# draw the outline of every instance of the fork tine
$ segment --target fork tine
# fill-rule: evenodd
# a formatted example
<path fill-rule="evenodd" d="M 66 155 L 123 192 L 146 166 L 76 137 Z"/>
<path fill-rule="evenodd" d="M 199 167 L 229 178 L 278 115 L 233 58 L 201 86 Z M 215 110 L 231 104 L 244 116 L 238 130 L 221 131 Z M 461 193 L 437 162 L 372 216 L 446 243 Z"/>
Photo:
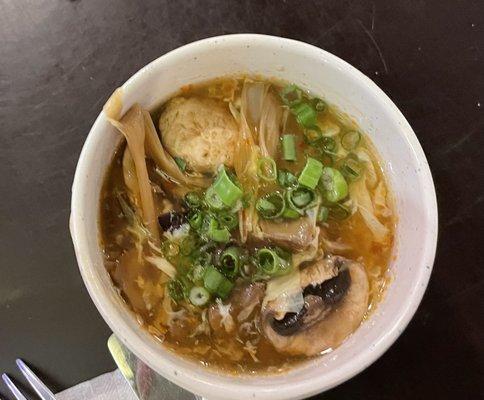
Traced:
<path fill-rule="evenodd" d="M 42 400 L 55 400 L 54 394 L 50 391 L 47 387 L 31 370 L 21 359 L 16 359 L 16 363 L 18 367 L 26 379 L 38 395 Z"/>
<path fill-rule="evenodd" d="M 3 375 L 2 373 L 2 378 L 8 388 L 17 400 L 27 400 L 25 397 L 11 380 L 8 375 L 4 373 Z"/>

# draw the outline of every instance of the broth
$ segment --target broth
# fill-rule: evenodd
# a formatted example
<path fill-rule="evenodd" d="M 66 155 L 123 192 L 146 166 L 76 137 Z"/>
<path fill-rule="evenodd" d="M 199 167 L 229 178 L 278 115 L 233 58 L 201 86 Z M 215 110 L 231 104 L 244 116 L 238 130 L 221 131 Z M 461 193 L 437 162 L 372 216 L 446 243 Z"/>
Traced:
<path fill-rule="evenodd" d="M 104 251 L 106 268 L 123 298 L 145 328 L 167 348 L 210 367 L 230 373 L 272 373 L 284 370 L 309 356 L 278 349 L 264 331 L 262 324 L 264 304 L 259 300 L 245 320 L 238 321 L 246 296 L 246 282 L 255 280 L 254 275 L 232 278 L 234 286 L 228 298 L 216 300 L 212 293 L 210 306 L 197 307 L 189 302 L 187 295 L 174 302 L 169 281 L 173 280 L 154 262 L 148 262 L 146 257 L 162 257 L 175 267 L 178 276 L 193 276 L 194 253 L 207 244 L 197 236 L 177 231 L 163 234 L 158 246 L 148 243 L 139 244 L 139 236 L 146 234 L 142 227 L 133 228 L 133 221 L 126 217 L 126 205 L 133 207 L 123 168 L 126 145 L 124 142 L 117 150 L 106 177 L 101 195 L 100 216 L 101 241 Z M 280 99 L 285 86 L 279 82 L 270 82 L 269 88 L 264 87 L 277 101 L 286 117 L 281 133 L 293 135 L 298 160 L 288 161 L 279 144 L 274 159 L 278 170 L 301 176 L 309 157 L 319 160 L 323 164 L 344 170 L 344 162 L 353 154 L 362 168 L 357 177 L 347 178 L 350 193 L 337 204 L 317 205 L 318 209 L 327 208 L 329 215 L 326 220 L 317 223 L 317 257 L 330 254 L 339 255 L 362 264 L 368 277 L 369 289 L 364 318 L 380 299 L 387 283 L 387 272 L 393 249 L 395 217 L 391 195 L 376 153 L 368 136 L 360 133 L 357 126 L 335 108 L 322 103 L 326 109 L 317 113 L 317 124 L 329 144 L 337 142 L 337 148 L 321 153 L 320 148 L 308 143 L 309 130 L 297 121 L 298 115 Z M 215 106 L 232 110 L 232 116 L 245 111 L 237 105 L 246 82 L 269 85 L 267 80 L 242 78 L 219 79 L 199 85 L 183 87 L 177 97 L 213 100 Z M 184 197 L 179 195 L 176 184 L 166 179 L 159 167 L 151 158 L 146 159 L 156 215 L 165 215 L 168 211 L 187 212 Z M 251 257 L 266 246 L 264 240 L 250 238 L 241 245 L 242 235 L 234 228 L 231 240 Z M 259 180 L 253 194 L 258 199 L 282 190 L 279 180 Z M 362 136 L 350 153 L 341 146 L 342 137 L 350 131 Z M 213 328 L 213 314 L 228 312 L 232 321 L 231 330 L 221 322 L 218 330 Z M 151 116 L 159 133 L 158 122 L 168 106 L 163 105 L 152 112 Z M 255 138 L 259 138 L 261 125 L 252 123 L 248 117 L 247 124 Z M 377 231 L 370 228 L 372 218 L 363 202 L 370 199 Z M 241 187 L 251 186 L 244 175 L 236 176 Z M 204 170 L 199 177 L 213 181 L 215 175 Z M 242 200 L 251 204 L 257 200 L 250 196 Z M 306 261 L 295 268 L 303 270 L 310 261 Z M 288 249 L 282 249 L 281 258 L 286 255 Z M 264 222 L 259 214 L 258 223 Z M 176 162 L 189 162 L 188 158 Z M 303 98 L 313 101 L 308 95 Z"/>

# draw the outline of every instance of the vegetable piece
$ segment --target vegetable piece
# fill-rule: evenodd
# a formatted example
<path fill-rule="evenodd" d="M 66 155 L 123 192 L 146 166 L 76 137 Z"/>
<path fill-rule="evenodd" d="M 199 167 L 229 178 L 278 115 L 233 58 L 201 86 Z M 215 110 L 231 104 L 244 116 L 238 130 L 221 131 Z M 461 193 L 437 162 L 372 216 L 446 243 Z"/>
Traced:
<path fill-rule="evenodd" d="M 230 231 L 237 227 L 238 225 L 238 215 L 234 213 L 227 212 L 223 212 L 217 215 L 217 219 L 218 221 L 221 226 L 226 228 Z"/>
<path fill-rule="evenodd" d="M 257 251 L 256 258 L 257 264 L 263 276 L 277 276 L 282 275 L 290 271 L 290 263 L 286 260 L 279 256 L 276 250 L 268 248 L 263 248 Z"/>
<path fill-rule="evenodd" d="M 349 209 L 345 206 L 341 204 L 337 203 L 337 204 L 329 209 L 329 216 L 334 219 L 339 220 L 343 220 L 349 217 L 351 213 Z"/>
<path fill-rule="evenodd" d="M 196 286 L 191 289 L 189 296 L 189 299 L 192 304 L 199 307 L 206 305 L 210 299 L 210 294 L 205 288 Z"/>
<path fill-rule="evenodd" d="M 337 145 L 335 139 L 331 137 L 327 136 L 323 136 L 319 142 L 318 143 L 318 144 L 324 152 L 335 152 L 336 150 Z"/>
<path fill-rule="evenodd" d="M 301 125 L 306 128 L 312 128 L 317 126 L 317 111 L 309 104 L 304 102 L 297 105 L 292 108 L 292 112 L 295 114 L 297 122 Z"/>
<path fill-rule="evenodd" d="M 288 207 L 302 215 L 306 209 L 312 205 L 316 199 L 316 194 L 314 191 L 304 187 L 300 187 L 293 190 L 288 190 L 286 194 L 286 200 Z"/>
<path fill-rule="evenodd" d="M 319 222 L 323 222 L 327 221 L 329 214 L 329 210 L 327 207 L 323 206 L 321 206 L 318 211 L 317 220 Z"/>
<path fill-rule="evenodd" d="M 256 208 L 260 215 L 265 219 L 272 219 L 280 217 L 283 213 L 285 209 L 285 200 L 283 194 L 277 192 L 273 192 L 275 193 L 270 193 L 258 199 L 256 204 Z"/>
<path fill-rule="evenodd" d="M 308 157 L 305 166 L 298 179 L 298 182 L 303 185 L 314 190 L 318 183 L 323 171 L 323 166 L 321 162 L 313 158 Z"/>
<path fill-rule="evenodd" d="M 222 299 L 227 297 L 233 287 L 233 283 L 223 276 L 221 272 L 217 270 L 214 266 L 211 265 L 206 268 L 204 275 L 204 286 L 210 293 L 218 296 L 222 298 Z"/>
<path fill-rule="evenodd" d="M 225 208 L 225 204 L 224 203 L 218 194 L 217 194 L 212 186 L 206 190 L 204 198 L 206 203 L 208 207 L 214 210 L 221 210 Z"/>
<path fill-rule="evenodd" d="M 282 186 L 287 188 L 295 186 L 297 186 L 298 181 L 296 176 L 290 172 L 289 171 L 279 170 L 278 173 L 278 183 Z"/>
<path fill-rule="evenodd" d="M 189 209 L 190 208 L 196 208 L 200 206 L 201 204 L 201 200 L 199 194 L 196 192 L 190 192 L 185 195 L 185 202 Z"/>
<path fill-rule="evenodd" d="M 239 248 L 233 246 L 228 248 L 221 254 L 220 259 L 220 264 L 223 272 L 226 276 L 230 278 L 234 278 L 238 273 L 240 268 L 241 258 L 241 252 Z"/>
<path fill-rule="evenodd" d="M 175 280 L 171 280 L 168 284 L 168 291 L 171 298 L 176 302 L 183 300 L 185 297 L 186 288 L 182 281 L 177 279 L 173 279 Z"/>
<path fill-rule="evenodd" d="M 320 112 L 324 111 L 327 107 L 326 103 L 322 100 L 318 98 L 314 98 L 313 101 L 313 105 L 316 110 L 316 111 Z"/>
<path fill-rule="evenodd" d="M 349 153 L 343 162 L 340 168 L 342 174 L 351 181 L 355 181 L 360 177 L 364 167 L 363 162 L 360 161 L 357 155 L 353 153 Z"/>
<path fill-rule="evenodd" d="M 329 167 L 324 167 L 322 172 L 321 181 L 321 185 L 324 190 L 324 194 L 326 198 L 329 202 L 335 203 L 345 198 L 348 194 L 348 185 L 343 175 L 337 170 L 333 168 Z"/>
<path fill-rule="evenodd" d="M 218 222 L 213 216 L 209 221 L 207 232 L 207 237 L 212 240 L 216 242 L 223 243 L 227 243 L 230 239 L 230 233 L 228 229 L 226 228 L 220 228 Z"/>
<path fill-rule="evenodd" d="M 200 210 L 195 210 L 189 214 L 188 220 L 190 227 L 191 227 L 195 230 L 199 230 L 201 228 L 203 221 L 203 214 Z"/>
<path fill-rule="evenodd" d="M 289 134 L 283 135 L 282 140 L 283 159 L 286 160 L 291 161 L 295 161 L 296 159 L 295 135 Z"/>
<path fill-rule="evenodd" d="M 286 208 L 283 213 L 282 216 L 283 218 L 292 219 L 296 219 L 300 217 L 301 215 L 301 214 L 293 209 L 289 208 Z"/>
<path fill-rule="evenodd" d="M 277 169 L 275 161 L 270 157 L 259 158 L 257 162 L 257 175 L 262 179 L 268 181 L 272 181 L 276 180 L 277 176 Z"/>
<path fill-rule="evenodd" d="M 150 257 L 145 257 L 146 261 L 147 261 L 156 267 L 167 275 L 171 278 L 174 279 L 177 273 L 177 271 L 175 267 L 163 257 L 155 256 L 148 256 Z"/>
<path fill-rule="evenodd" d="M 187 163 L 186 162 L 183 158 L 179 157 L 174 157 L 174 160 L 177 165 L 182 172 L 185 172 L 186 170 Z"/>
<path fill-rule="evenodd" d="M 361 134 L 357 131 L 349 131 L 345 133 L 344 133 L 342 137 L 341 138 L 341 144 L 344 149 L 348 151 L 351 151 L 355 149 L 358 145 L 361 140 Z"/>
<path fill-rule="evenodd" d="M 295 85 L 294 84 L 290 84 L 283 89 L 280 94 L 282 100 L 284 104 L 291 107 L 296 105 L 302 101 L 302 90 Z"/>
<path fill-rule="evenodd" d="M 233 207 L 236 203 L 242 197 L 243 193 L 241 189 L 230 179 L 224 166 L 222 166 L 219 171 L 219 173 L 212 187 L 214 193 L 216 193 L 224 205 L 228 207 Z"/>

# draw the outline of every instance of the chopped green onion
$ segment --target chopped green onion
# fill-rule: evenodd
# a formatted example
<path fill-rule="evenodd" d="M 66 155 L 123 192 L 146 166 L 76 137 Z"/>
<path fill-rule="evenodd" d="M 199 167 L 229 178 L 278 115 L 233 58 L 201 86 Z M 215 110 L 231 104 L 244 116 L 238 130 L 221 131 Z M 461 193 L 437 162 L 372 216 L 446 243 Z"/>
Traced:
<path fill-rule="evenodd" d="M 188 274 L 187 275 L 191 281 L 197 284 L 204 281 L 203 280 L 203 279 L 206 267 L 207 266 L 199 264 L 196 264 L 192 265 Z"/>
<path fill-rule="evenodd" d="M 332 152 L 336 151 L 336 147 L 337 147 L 335 139 L 331 137 L 325 136 L 324 135 L 321 139 L 319 144 L 324 152 Z"/>
<path fill-rule="evenodd" d="M 308 157 L 305 166 L 298 179 L 299 183 L 312 189 L 316 187 L 321 176 L 323 170 L 323 166 L 321 162 L 313 158 Z"/>
<path fill-rule="evenodd" d="M 260 215 L 265 219 L 272 219 L 280 217 L 283 213 L 285 208 L 285 200 L 283 194 L 277 192 L 269 193 L 258 199 L 256 203 L 256 208 Z"/>
<path fill-rule="evenodd" d="M 178 255 L 180 251 L 179 246 L 178 244 L 169 240 L 165 240 L 162 245 L 162 252 L 166 257 L 170 258 L 174 257 Z"/>
<path fill-rule="evenodd" d="M 329 202 L 335 203 L 345 198 L 348 194 L 348 185 L 343 175 L 336 169 L 329 167 L 324 167 L 322 172 L 321 181 L 321 185 L 324 190 L 324 194 L 326 198 Z"/>
<path fill-rule="evenodd" d="M 225 204 L 219 196 L 215 191 L 213 187 L 213 185 L 206 190 L 204 198 L 206 203 L 208 207 L 214 210 L 220 210 L 224 208 L 225 208 Z"/>
<path fill-rule="evenodd" d="M 295 161 L 296 159 L 295 135 L 289 134 L 283 135 L 282 140 L 283 159 L 289 161 Z"/>
<path fill-rule="evenodd" d="M 348 151 L 354 150 L 358 145 L 361 139 L 361 134 L 357 131 L 347 131 L 341 138 L 341 144 L 344 149 Z"/>
<path fill-rule="evenodd" d="M 304 187 L 300 187 L 293 190 L 288 190 L 286 194 L 287 203 L 290 208 L 302 214 L 304 210 L 313 204 L 315 199 L 316 199 L 316 195 L 314 191 Z"/>
<path fill-rule="evenodd" d="M 277 176 L 277 169 L 275 161 L 270 157 L 262 157 L 257 162 L 257 173 L 260 178 L 267 181 L 272 181 L 276 180 Z"/>
<path fill-rule="evenodd" d="M 204 286 L 210 293 L 218 296 L 224 299 L 229 294 L 233 286 L 233 283 L 223 276 L 221 272 L 217 270 L 214 266 L 211 265 L 206 268 L 204 275 Z"/>
<path fill-rule="evenodd" d="M 226 276 L 230 278 L 234 278 L 239 272 L 241 256 L 240 249 L 233 246 L 228 248 L 221 254 L 220 259 L 220 263 L 222 271 Z"/>
<path fill-rule="evenodd" d="M 190 227 L 191 227 L 195 230 L 197 230 L 201 228 L 203 221 L 203 213 L 200 211 L 196 210 L 190 213 L 189 212 L 188 220 Z"/>
<path fill-rule="evenodd" d="M 226 279 L 214 266 L 211 265 L 206 268 L 203 278 L 204 286 L 211 294 L 216 294 L 218 288 L 222 282 Z"/>
<path fill-rule="evenodd" d="M 228 230 L 232 230 L 238 226 L 238 215 L 234 213 L 226 212 L 225 213 L 221 213 L 217 215 L 217 217 L 219 224 L 223 227 L 227 228 Z"/>
<path fill-rule="evenodd" d="M 171 280 L 168 284 L 168 291 L 171 298 L 176 302 L 183 300 L 185 298 L 186 290 L 185 286 L 182 281 L 178 279 L 173 279 L 175 280 Z"/>
<path fill-rule="evenodd" d="M 221 299 L 223 299 L 227 298 L 231 291 L 234 285 L 232 282 L 227 279 L 225 279 L 219 286 L 216 293 Z"/>
<path fill-rule="evenodd" d="M 192 304 L 199 307 L 206 305 L 210 299 L 210 294 L 205 288 L 196 286 L 191 289 L 189 296 L 189 299 Z"/>
<path fill-rule="evenodd" d="M 175 156 L 174 159 L 174 160 L 178 167 L 183 173 L 184 171 L 185 173 L 187 164 L 186 162 L 183 158 Z"/>
<path fill-rule="evenodd" d="M 294 106 L 292 110 L 296 117 L 297 122 L 301 125 L 306 128 L 312 128 L 316 126 L 317 122 L 317 115 L 316 111 L 310 104 L 306 103 L 301 103 Z"/>
<path fill-rule="evenodd" d="M 302 90 L 295 85 L 294 84 L 290 84 L 283 89 L 280 94 L 282 100 L 284 104 L 289 106 L 291 107 L 299 103 L 302 99 Z"/>
<path fill-rule="evenodd" d="M 290 172 L 289 171 L 279 170 L 278 173 L 278 181 L 279 185 L 287 188 L 297 186 L 298 181 L 296 176 Z"/>
<path fill-rule="evenodd" d="M 201 200 L 199 194 L 195 192 L 190 192 L 185 195 L 185 201 L 186 205 L 190 208 L 196 208 L 200 206 L 201 204 Z"/>
<path fill-rule="evenodd" d="M 364 167 L 363 163 L 359 159 L 357 155 L 353 153 L 349 153 L 348 155 L 342 163 L 340 170 L 343 175 L 350 180 L 353 181 L 357 180 L 360 176 Z"/>
<path fill-rule="evenodd" d="M 301 215 L 301 214 L 293 209 L 289 208 L 286 208 L 283 213 L 282 216 L 283 218 L 292 219 L 296 219 L 300 217 Z"/>
<path fill-rule="evenodd" d="M 341 220 L 343 220 L 349 217 L 351 213 L 349 209 L 345 206 L 341 204 L 337 203 L 337 204 L 329 209 L 329 216 L 334 219 Z"/>
<path fill-rule="evenodd" d="M 228 207 L 233 207 L 243 194 L 242 190 L 230 179 L 224 166 L 222 166 L 219 171 L 218 175 L 215 181 L 212 186 L 213 190 L 218 196 L 223 204 Z"/>
<path fill-rule="evenodd" d="M 290 267 L 290 263 L 284 259 L 280 257 L 276 251 L 272 249 L 267 248 L 263 248 L 258 251 L 256 255 L 257 263 L 263 275 L 270 276 L 275 276 L 282 275 L 289 271 Z"/>
<path fill-rule="evenodd" d="M 322 100 L 318 98 L 314 98 L 313 101 L 314 109 L 315 107 L 316 111 L 321 112 L 325 110 L 327 106 L 325 102 Z"/>
<path fill-rule="evenodd" d="M 228 229 L 226 228 L 220 228 L 218 223 L 216 219 L 215 218 L 211 218 L 208 225 L 207 234 L 208 238 L 216 242 L 223 243 L 227 243 L 230 239 L 230 233 Z"/>
<path fill-rule="evenodd" d="M 327 207 L 323 206 L 321 206 L 318 211 L 317 220 L 319 222 L 323 222 L 327 221 L 329 214 L 329 210 Z"/>

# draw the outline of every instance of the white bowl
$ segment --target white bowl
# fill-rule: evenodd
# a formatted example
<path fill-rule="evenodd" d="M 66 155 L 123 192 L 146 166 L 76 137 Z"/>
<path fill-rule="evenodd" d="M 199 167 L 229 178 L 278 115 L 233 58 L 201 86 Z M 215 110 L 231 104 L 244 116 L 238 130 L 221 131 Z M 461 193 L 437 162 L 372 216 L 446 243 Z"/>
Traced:
<path fill-rule="evenodd" d="M 430 277 L 436 246 L 438 224 L 435 190 L 427 161 L 413 130 L 392 101 L 368 78 L 352 66 L 326 51 L 298 41 L 262 35 L 243 34 L 210 38 L 183 46 L 153 61 L 130 78 L 123 86 L 123 113 L 136 102 L 149 109 L 166 100 L 183 85 L 235 73 L 259 74 L 293 82 L 324 98 L 351 116 L 370 137 L 384 161 L 385 171 L 396 199 L 398 219 L 395 259 L 390 267 L 393 278 L 384 298 L 370 318 L 335 351 L 281 375 L 237 377 L 223 375 L 184 359 L 165 349 L 141 328 L 116 291 L 104 266 L 99 241 L 99 199 L 104 176 L 120 138 L 101 111 L 90 132 L 80 156 L 73 184 L 70 227 L 80 271 L 89 292 L 100 313 L 118 338 L 143 361 L 163 376 L 186 389 L 214 400 L 231 399 L 300 399 L 326 390 L 354 376 L 375 361 L 396 339 L 405 328 L 418 307 Z"/>

